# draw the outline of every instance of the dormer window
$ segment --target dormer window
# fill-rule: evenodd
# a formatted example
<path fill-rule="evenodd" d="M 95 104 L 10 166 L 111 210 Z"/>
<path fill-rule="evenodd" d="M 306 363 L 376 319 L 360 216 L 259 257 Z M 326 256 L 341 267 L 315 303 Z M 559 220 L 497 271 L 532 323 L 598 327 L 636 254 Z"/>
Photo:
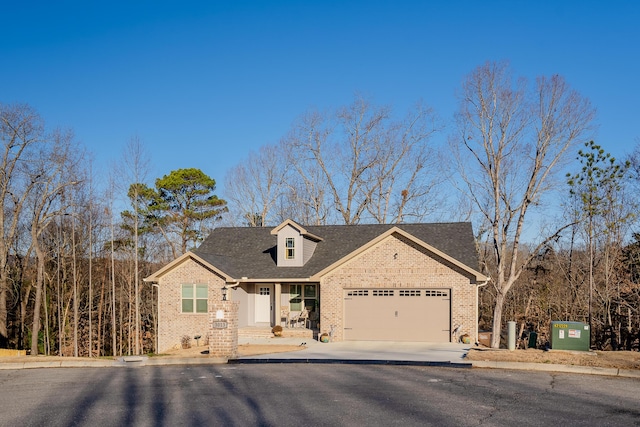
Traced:
<path fill-rule="evenodd" d="M 313 256 L 318 242 L 323 241 L 321 238 L 310 233 L 301 226 L 290 220 L 287 220 L 271 231 L 271 234 L 277 236 L 276 251 L 276 262 L 278 267 L 302 267 Z"/>
<path fill-rule="evenodd" d="M 286 238 L 286 259 L 294 259 L 295 257 L 295 239 L 293 238 Z"/>

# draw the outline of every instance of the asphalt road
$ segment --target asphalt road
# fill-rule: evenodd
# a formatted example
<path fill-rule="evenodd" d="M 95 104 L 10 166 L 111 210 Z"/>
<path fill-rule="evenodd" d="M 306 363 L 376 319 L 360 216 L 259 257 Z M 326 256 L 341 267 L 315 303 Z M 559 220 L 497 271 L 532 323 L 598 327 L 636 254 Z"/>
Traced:
<path fill-rule="evenodd" d="M 483 426 L 598 425 L 627 426 L 640 425 L 640 381 L 636 379 L 555 373 L 430 367 L 350 365 L 277 364 L 253 365 L 206 365 L 123 368 L 71 368 L 10 370 L 0 371 L 0 426 L 228 426 L 388 426 L 392 425 Z"/>

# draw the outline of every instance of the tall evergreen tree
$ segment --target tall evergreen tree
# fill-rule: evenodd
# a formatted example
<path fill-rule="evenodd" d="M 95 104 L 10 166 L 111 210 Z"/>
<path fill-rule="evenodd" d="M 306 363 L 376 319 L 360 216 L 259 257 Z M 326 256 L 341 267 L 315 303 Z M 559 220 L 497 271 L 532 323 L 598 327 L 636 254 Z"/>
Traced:
<path fill-rule="evenodd" d="M 170 247 L 174 258 L 184 253 L 204 239 L 213 227 L 214 223 L 221 218 L 222 214 L 227 211 L 226 202 L 215 195 L 216 182 L 197 168 L 177 169 L 155 181 L 155 190 L 141 183 L 132 184 L 129 193 L 129 197 L 138 197 L 147 204 L 142 213 L 145 217 L 142 228 L 151 228 L 160 232 Z"/>

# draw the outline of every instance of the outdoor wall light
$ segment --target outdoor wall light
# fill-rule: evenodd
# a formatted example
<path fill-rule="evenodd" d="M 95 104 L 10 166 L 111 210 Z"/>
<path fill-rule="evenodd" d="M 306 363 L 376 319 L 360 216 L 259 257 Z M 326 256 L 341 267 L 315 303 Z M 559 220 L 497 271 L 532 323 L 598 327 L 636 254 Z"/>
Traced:
<path fill-rule="evenodd" d="M 221 289 L 222 295 L 222 301 L 226 301 L 227 299 L 227 295 L 228 289 L 225 284 Z"/>

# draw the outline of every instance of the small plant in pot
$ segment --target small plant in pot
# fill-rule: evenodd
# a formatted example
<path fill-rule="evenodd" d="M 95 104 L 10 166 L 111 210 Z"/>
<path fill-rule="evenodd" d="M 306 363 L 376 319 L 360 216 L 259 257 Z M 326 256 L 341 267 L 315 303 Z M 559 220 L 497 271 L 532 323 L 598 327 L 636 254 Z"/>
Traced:
<path fill-rule="evenodd" d="M 330 339 L 329 335 L 326 333 L 322 333 L 320 337 L 320 341 L 324 343 L 328 343 Z"/>
<path fill-rule="evenodd" d="M 272 333 L 277 337 L 281 337 L 283 329 L 281 325 L 277 325 L 272 328 Z"/>
<path fill-rule="evenodd" d="M 181 338 L 181 344 L 183 349 L 186 349 L 191 347 L 191 337 L 188 335 L 183 335 Z"/>

